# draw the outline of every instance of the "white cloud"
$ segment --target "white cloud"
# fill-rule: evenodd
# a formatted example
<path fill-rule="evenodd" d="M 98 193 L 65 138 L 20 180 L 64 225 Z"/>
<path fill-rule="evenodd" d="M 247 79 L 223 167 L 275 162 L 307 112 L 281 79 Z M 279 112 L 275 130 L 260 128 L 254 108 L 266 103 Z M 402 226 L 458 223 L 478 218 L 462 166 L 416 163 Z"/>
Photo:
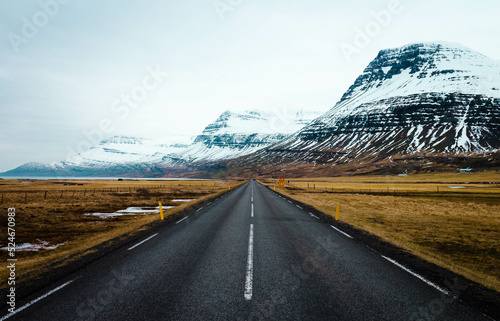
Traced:
<path fill-rule="evenodd" d="M 5 35 L 0 50 L 0 116 L 4 125 L 0 129 L 0 168 L 8 169 L 29 161 L 58 161 L 66 156 L 65 146 L 78 144 L 83 130 L 95 129 L 101 119 L 114 116 L 110 109 L 111 102 L 140 84 L 148 66 L 158 65 L 170 75 L 159 89 L 151 92 L 141 106 L 126 119 L 116 121 L 116 133 L 158 137 L 173 134 L 195 134 L 226 109 L 305 107 L 325 110 L 331 108 L 380 49 L 421 41 L 444 40 L 461 43 L 496 59 L 500 59 L 498 41 L 500 2 L 496 0 L 481 1 L 481 5 L 464 0 L 420 1 L 401 0 L 402 11 L 347 64 L 338 45 L 353 39 L 357 28 L 362 28 L 374 18 L 370 13 L 385 9 L 391 1 L 358 0 L 354 1 L 245 1 L 221 21 L 210 2 L 205 0 L 136 2 L 107 1 L 100 3 L 74 0 L 65 5 L 34 38 L 14 52 Z M 3 35 L 21 30 L 23 17 L 30 17 L 40 9 L 38 1 L 0 1 L 0 30 Z"/>

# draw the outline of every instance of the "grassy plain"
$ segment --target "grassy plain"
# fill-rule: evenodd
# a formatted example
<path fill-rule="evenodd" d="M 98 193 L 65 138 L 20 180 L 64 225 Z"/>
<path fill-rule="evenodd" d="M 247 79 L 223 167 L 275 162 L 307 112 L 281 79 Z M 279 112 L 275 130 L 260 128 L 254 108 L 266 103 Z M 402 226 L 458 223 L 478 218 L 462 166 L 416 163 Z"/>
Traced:
<path fill-rule="evenodd" d="M 301 202 L 311 205 L 326 214 L 334 216 L 336 204 L 340 202 L 340 220 L 353 226 L 366 231 L 419 257 L 448 269 L 495 290 L 500 292 L 500 184 L 489 184 L 493 182 L 500 182 L 500 176 L 497 171 L 473 174 L 428 174 L 390 177 L 370 176 L 304 179 L 289 179 L 284 190 L 276 189 L 282 193 Z M 276 180 L 263 181 L 271 186 L 277 185 Z M 462 186 L 465 188 L 451 188 L 447 186 Z"/>
<path fill-rule="evenodd" d="M 160 201 L 163 206 L 175 206 L 174 208 L 165 210 L 165 216 L 171 215 L 187 207 L 228 189 L 228 185 L 235 185 L 239 182 L 219 181 L 138 181 L 128 180 L 122 181 L 100 180 L 0 180 L 0 237 L 0 247 L 7 247 L 7 218 L 8 208 L 16 208 L 15 244 L 47 242 L 51 245 L 64 244 L 52 250 L 28 251 L 17 251 L 15 256 L 18 260 L 16 272 L 19 281 L 23 281 L 23 276 L 38 270 L 43 271 L 43 267 L 56 261 L 65 259 L 77 253 L 81 253 L 101 243 L 131 232 L 139 232 L 147 224 L 159 219 L 159 214 L 152 214 L 103 218 L 85 215 L 85 213 L 110 213 L 130 207 L 156 207 Z M 0 279 L 5 280 L 8 271 L 3 268 L 0 272 Z M 174 199 L 196 199 L 190 202 L 173 202 Z M 6 283 L 2 282 L 0 288 L 6 287 Z M 0 250 L 6 256 L 7 250 Z"/>

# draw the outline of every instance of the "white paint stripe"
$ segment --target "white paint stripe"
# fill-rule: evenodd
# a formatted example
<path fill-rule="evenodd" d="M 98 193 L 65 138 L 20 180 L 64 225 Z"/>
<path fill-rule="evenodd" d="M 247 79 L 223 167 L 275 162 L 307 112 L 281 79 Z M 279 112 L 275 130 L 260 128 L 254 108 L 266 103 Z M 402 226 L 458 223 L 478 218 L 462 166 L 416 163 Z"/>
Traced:
<path fill-rule="evenodd" d="M 331 225 L 332 228 L 341 233 L 350 238 L 354 238 L 353 237 L 346 233 Z"/>
<path fill-rule="evenodd" d="M 303 209 L 301 206 L 297 205 L 296 205 L 298 208 Z"/>
<path fill-rule="evenodd" d="M 288 201 L 289 203 L 293 203 L 289 200 Z"/>
<path fill-rule="evenodd" d="M 251 207 L 251 217 L 254 217 L 254 205 L 252 202 Z"/>
<path fill-rule="evenodd" d="M 142 244 L 147 241 L 158 235 L 158 233 L 157 233 L 153 235 L 144 240 L 129 248 L 127 249 L 130 250 L 131 250 Z"/>
<path fill-rule="evenodd" d="M 33 300 L 21 307 L 15 310 L 11 313 L 2 317 L 0 321 L 3 321 L 22 311 L 32 305 L 43 299 L 56 292 L 65 287 L 74 281 L 75 280 L 72 280 L 67 282 L 52 290 L 38 298 Z"/>
<path fill-rule="evenodd" d="M 251 223 L 250 228 L 249 244 L 248 251 L 248 255 L 246 272 L 246 276 L 245 289 L 244 296 L 247 301 L 252 299 L 253 291 L 252 289 L 253 285 L 253 233 L 254 227 Z"/>
<path fill-rule="evenodd" d="M 253 195 L 251 198 L 251 202 L 253 203 Z"/>
<path fill-rule="evenodd" d="M 176 222 L 175 224 L 178 224 L 187 219 L 188 217 L 187 216 L 182 219 Z"/>
<path fill-rule="evenodd" d="M 202 210 L 204 208 L 202 207 L 200 208 L 195 212 L 198 212 Z"/>
<path fill-rule="evenodd" d="M 211 202 L 209 202 L 209 204 L 208 202 L 206 206 L 210 205 L 211 204 L 213 203 Z"/>
<path fill-rule="evenodd" d="M 422 281 L 436 289 L 442 293 L 446 295 L 449 295 L 449 292 L 447 291 L 435 284 L 426 279 L 422 276 L 414 272 L 395 261 L 387 257 L 382 255 L 382 257 L 390 262 L 404 270 Z"/>
<path fill-rule="evenodd" d="M 317 219 L 319 219 L 319 217 L 318 217 L 313 214 L 309 212 L 309 214 L 313 217 Z"/>

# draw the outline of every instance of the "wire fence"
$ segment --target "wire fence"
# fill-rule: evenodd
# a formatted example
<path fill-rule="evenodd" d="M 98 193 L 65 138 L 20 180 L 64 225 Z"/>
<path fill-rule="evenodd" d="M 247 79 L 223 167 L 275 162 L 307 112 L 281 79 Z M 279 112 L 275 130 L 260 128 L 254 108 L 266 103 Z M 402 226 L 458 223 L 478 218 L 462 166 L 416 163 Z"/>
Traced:
<path fill-rule="evenodd" d="M 431 199 L 435 198 L 444 200 L 455 201 L 470 202 L 475 204 L 477 202 L 493 204 L 500 204 L 500 190 L 488 190 L 471 192 L 458 189 L 459 190 L 450 191 L 442 187 L 438 187 L 434 190 L 427 188 L 423 189 L 397 188 L 392 188 L 388 187 L 384 188 L 363 188 L 351 187 L 353 188 L 341 187 L 337 188 L 332 186 L 316 185 L 315 183 L 301 184 L 292 184 L 294 183 L 285 185 L 285 188 L 291 191 L 299 191 L 313 193 L 346 194 L 357 194 L 385 196 L 394 196 L 415 197 Z"/>
<path fill-rule="evenodd" d="M 82 188 L 52 189 L 24 191 L 0 191 L 0 204 L 9 203 L 27 203 L 48 200 L 73 198 L 74 199 L 80 198 L 99 197 L 110 195 L 142 195 L 164 193 L 172 192 L 179 189 L 196 187 L 215 188 L 222 188 L 226 186 L 216 182 L 212 183 L 196 183 L 187 185 L 183 184 L 141 185 L 122 187 Z"/>

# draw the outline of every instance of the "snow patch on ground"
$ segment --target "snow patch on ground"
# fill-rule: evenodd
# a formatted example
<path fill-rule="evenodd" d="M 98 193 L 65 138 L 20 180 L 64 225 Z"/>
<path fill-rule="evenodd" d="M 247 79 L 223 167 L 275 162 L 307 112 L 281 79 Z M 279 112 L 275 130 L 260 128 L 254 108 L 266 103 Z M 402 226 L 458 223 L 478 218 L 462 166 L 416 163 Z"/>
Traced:
<path fill-rule="evenodd" d="M 49 250 L 53 250 L 67 243 L 68 242 L 64 242 L 59 244 L 50 245 L 49 241 L 37 240 L 39 242 L 35 244 L 33 243 L 24 243 L 18 244 L 14 247 L 16 252 L 23 251 L 30 251 Z M 8 247 L 2 247 L 0 250 L 8 250 Z"/>
<path fill-rule="evenodd" d="M 107 218 L 123 216 L 128 215 L 134 215 L 153 214 L 160 213 L 160 211 L 159 206 L 157 207 L 130 207 L 126 209 L 120 210 L 116 212 L 110 213 L 86 213 L 82 215 L 89 216 L 96 216 L 100 218 Z M 162 206 L 163 210 L 174 208 L 176 206 Z"/>

